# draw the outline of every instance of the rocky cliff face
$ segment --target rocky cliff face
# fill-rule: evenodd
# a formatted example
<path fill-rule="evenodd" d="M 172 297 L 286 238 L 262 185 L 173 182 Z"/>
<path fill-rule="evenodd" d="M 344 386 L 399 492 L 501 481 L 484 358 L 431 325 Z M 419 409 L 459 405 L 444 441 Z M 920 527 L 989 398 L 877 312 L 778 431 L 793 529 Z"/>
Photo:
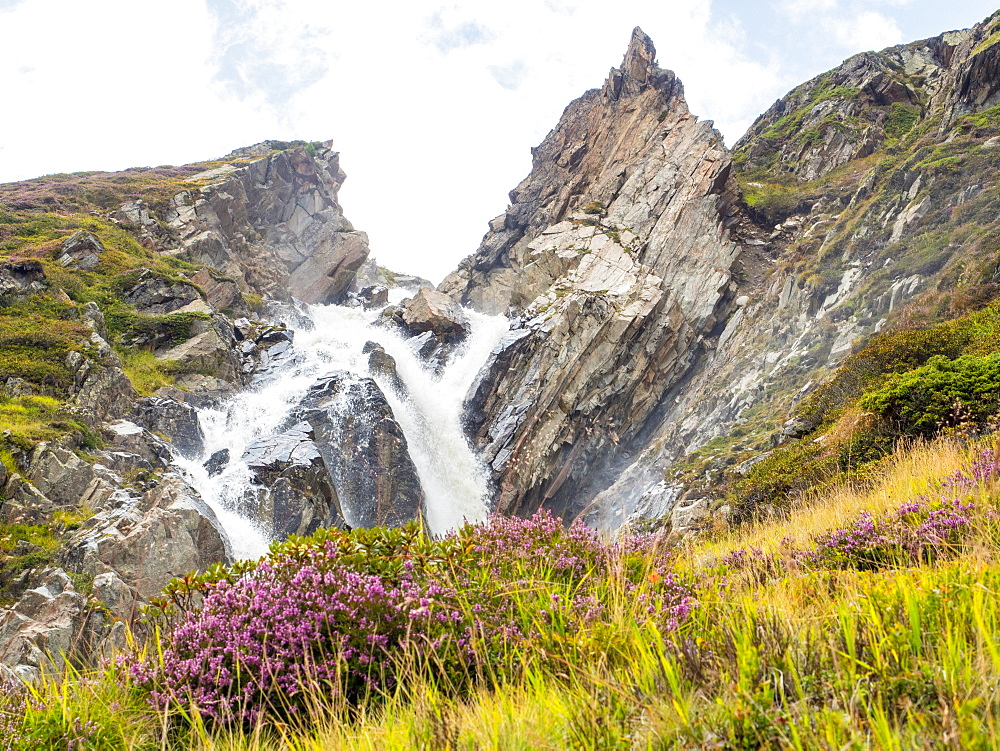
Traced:
<path fill-rule="evenodd" d="M 826 378 L 857 343 L 929 298 L 959 306 L 953 290 L 989 296 L 997 261 L 994 238 L 998 131 L 997 18 L 971 29 L 852 58 L 839 67 L 795 89 L 763 115 L 729 154 L 708 125 L 697 123 L 684 106 L 679 81 L 652 65 L 652 45 L 637 30 L 621 68 L 613 70 L 604 86 L 574 102 L 534 155 L 533 173 L 511 193 L 512 206 L 491 224 L 482 246 L 441 287 L 455 298 L 486 310 L 509 310 L 520 317 L 469 401 L 471 430 L 493 467 L 499 491 L 498 511 L 523 514 L 544 505 L 610 529 L 629 519 L 667 515 L 704 516 L 707 508 L 692 501 L 702 483 L 688 475 L 675 479 L 674 465 L 697 450 L 712 473 L 754 458 L 795 432 L 782 423 L 796 403 Z"/>
<path fill-rule="evenodd" d="M 4 255 L 0 320 L 4 401 L 17 398 L 21 410 L 56 410 L 40 432 L 20 435 L 16 423 L 0 439 L 8 464 L 0 464 L 0 527 L 48 531 L 39 540 L 2 543 L 6 562 L 0 571 L 1 595 L 17 603 L 0 611 L 0 672 L 32 680 L 41 670 L 62 665 L 64 651 L 77 661 L 95 659 L 122 643 L 142 604 L 174 577 L 232 560 L 232 545 L 217 515 L 181 464 L 202 456 L 205 438 L 196 410 L 270 377 L 296 355 L 289 330 L 249 318 L 262 299 L 327 303 L 344 297 L 368 254 L 367 239 L 344 219 L 336 194 L 345 176 L 328 144 L 266 142 L 206 165 L 68 176 L 64 184 L 36 181 L 0 187 L 5 227 L 0 239 Z M 255 492 L 246 501 L 262 526 L 279 537 L 345 523 L 337 487 L 324 468 L 319 453 L 335 451 L 310 433 L 281 435 L 279 445 L 258 447 Z M 368 434 L 358 435 L 351 450 L 370 461 L 361 476 L 387 474 L 379 460 L 395 458 L 390 414 Z M 354 523 L 401 523 L 420 515 L 419 482 L 411 508 L 393 517 L 394 486 L 382 477 L 374 511 Z M 144 198 L 120 202 L 131 184 Z M 94 597 L 81 593 L 79 584 L 94 580 Z M 56 230 L 39 238 L 37 224 Z M 230 458 L 212 457 L 223 468 Z M 332 417 L 320 427 L 336 429 Z M 41 347 L 22 358 L 23 348 Z M 366 455 L 363 439 L 375 445 Z M 45 352 L 44 366 L 33 364 Z"/>
<path fill-rule="evenodd" d="M 751 463 L 800 429 L 788 419 L 799 401 L 827 379 L 841 361 L 870 334 L 928 316 L 952 315 L 995 296 L 997 257 L 995 203 L 1000 194 L 996 179 L 1000 125 L 995 71 L 1000 48 L 995 45 L 996 18 L 974 28 L 851 58 L 840 67 L 795 89 L 763 115 L 735 146 L 734 159 L 750 222 L 741 223 L 735 236 L 762 261 L 747 277 L 744 298 L 705 358 L 668 397 L 647 447 L 594 502 L 587 517 L 593 523 L 615 528 L 624 519 L 669 515 L 682 496 L 697 497 L 723 473 Z M 701 478 L 673 471 L 678 462 L 695 452 Z"/>
<path fill-rule="evenodd" d="M 185 258 L 208 265 L 241 282 L 245 288 L 282 301 L 291 297 L 310 303 L 337 302 L 350 285 L 369 252 L 367 234 L 356 231 L 344 216 L 336 197 L 345 177 L 330 143 L 273 152 L 266 143 L 230 154 L 245 160 L 193 175 L 191 180 L 207 183 L 200 189 L 177 194 L 165 218 L 170 229 L 177 234 Z"/>
<path fill-rule="evenodd" d="M 580 500 L 605 470 L 641 446 L 666 393 L 684 378 L 736 305 L 740 247 L 729 234 L 739 215 L 730 158 L 716 130 L 689 113 L 677 76 L 656 66 L 652 41 L 636 28 L 621 67 L 612 70 L 605 84 L 569 105 L 558 125 L 533 152 L 533 172 L 512 192 L 508 212 L 493 221 L 480 249 L 439 287 L 463 303 L 491 312 L 509 310 L 520 318 L 480 380 L 470 403 L 470 429 L 492 466 L 499 491 L 497 509 L 503 513 L 524 513 L 543 505 L 571 515 L 580 511 Z"/>

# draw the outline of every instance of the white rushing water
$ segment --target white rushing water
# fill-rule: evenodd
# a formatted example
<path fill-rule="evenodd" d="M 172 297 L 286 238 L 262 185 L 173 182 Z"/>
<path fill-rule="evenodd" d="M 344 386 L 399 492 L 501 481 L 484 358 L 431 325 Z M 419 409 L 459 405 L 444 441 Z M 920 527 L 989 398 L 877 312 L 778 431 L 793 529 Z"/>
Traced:
<path fill-rule="evenodd" d="M 316 380 L 334 371 L 345 370 L 362 377 L 373 377 L 382 389 L 405 436 L 423 490 L 426 522 L 436 535 L 460 525 L 464 520 L 478 521 L 487 513 L 487 473 L 463 433 L 461 422 L 463 401 L 489 354 L 509 328 L 509 321 L 502 316 L 484 316 L 466 309 L 472 330 L 466 341 L 438 375 L 416 353 L 409 340 L 383 328 L 371 326 L 381 312 L 337 306 L 308 306 L 301 311 L 308 324 L 295 329 L 294 348 L 296 356 L 266 381 L 215 408 L 198 411 L 205 437 L 205 452 L 199 459 L 177 461 L 188 473 L 193 484 L 216 513 L 231 540 L 235 558 L 256 558 L 266 553 L 270 541 L 262 528 L 237 512 L 252 481 L 252 473 L 241 458 L 248 444 L 286 430 L 289 415 Z M 399 377 L 405 388 L 405 395 L 398 394 L 384 376 L 370 373 L 363 347 L 368 341 L 378 342 L 395 360 Z M 212 478 L 202 464 L 220 449 L 229 449 L 231 461 L 222 473 Z"/>

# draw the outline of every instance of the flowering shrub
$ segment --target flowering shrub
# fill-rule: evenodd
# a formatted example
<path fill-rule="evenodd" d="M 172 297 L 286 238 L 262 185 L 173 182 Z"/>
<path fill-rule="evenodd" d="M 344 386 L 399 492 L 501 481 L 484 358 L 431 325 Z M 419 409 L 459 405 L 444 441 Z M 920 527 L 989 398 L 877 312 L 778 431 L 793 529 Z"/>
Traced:
<path fill-rule="evenodd" d="M 979 515 L 993 520 L 997 513 L 974 497 L 974 492 L 1000 480 L 1000 462 L 993 451 L 985 450 L 964 470 L 959 470 L 939 484 L 939 498 L 922 496 L 902 504 L 898 509 L 878 518 L 865 510 L 847 527 L 813 536 L 811 549 L 796 550 L 789 541 L 783 541 L 782 549 L 776 556 L 757 548 L 735 550 L 724 557 L 722 563 L 732 569 L 755 572 L 759 578 L 779 576 L 789 564 L 795 567 L 877 569 L 893 565 L 929 562 L 960 551 L 963 541 L 971 534 L 974 521 Z"/>
<path fill-rule="evenodd" d="M 414 526 L 396 530 L 324 530 L 309 538 L 295 538 L 273 547 L 271 556 L 257 566 L 230 572 L 223 568 L 173 585 L 167 593 L 183 611 L 167 626 L 160 655 L 132 668 L 158 706 L 193 703 L 204 716 L 220 722 L 253 722 L 264 712 L 298 714 L 317 692 L 354 703 L 394 687 L 416 662 L 436 672 L 440 684 L 459 689 L 485 672 L 501 679 L 522 662 L 515 657 L 531 651 L 544 660 L 554 646 L 569 650 L 603 648 L 609 597 L 626 598 L 637 622 L 651 621 L 664 630 L 678 629 L 696 604 L 692 595 L 671 570 L 654 537 L 631 537 L 611 544 L 579 523 L 568 528 L 544 511 L 527 520 L 498 518 L 487 524 L 467 526 L 440 541 L 429 540 Z M 163 599 L 157 603 L 161 617 L 171 611 Z"/>

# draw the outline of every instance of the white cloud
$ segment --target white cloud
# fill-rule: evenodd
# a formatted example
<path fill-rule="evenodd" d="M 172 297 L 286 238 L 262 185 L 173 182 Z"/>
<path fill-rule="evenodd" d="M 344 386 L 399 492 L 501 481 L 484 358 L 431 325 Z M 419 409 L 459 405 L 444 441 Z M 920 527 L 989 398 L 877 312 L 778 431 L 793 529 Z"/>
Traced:
<path fill-rule="evenodd" d="M 753 60 L 744 51 L 750 41 L 737 20 L 712 15 L 721 0 L 620 0 L 612 6 L 601 0 L 507 0 L 503 3 L 421 0 L 404 3 L 330 3 L 323 0 L 177 0 L 172 3 L 137 3 L 132 0 L 0 0 L 0 78 L 14 113 L 0 120 L 0 181 L 24 178 L 48 172 L 186 162 L 224 154 L 236 147 L 269 138 L 334 139 L 349 177 L 341 196 L 349 219 L 371 235 L 373 251 L 384 264 L 438 280 L 477 246 L 489 219 L 506 208 L 506 195 L 530 170 L 530 150 L 555 125 L 567 102 L 603 82 L 609 68 L 620 63 L 633 26 L 640 25 L 657 43 L 659 64 L 679 73 L 693 113 L 714 119 L 731 144 L 775 97 L 795 83 L 779 65 L 776 48 L 758 47 Z M 870 10 L 824 35 L 851 40 L 845 55 L 898 34 L 889 17 Z M 827 14 L 835 0 L 784 0 L 788 8 L 801 8 L 803 23 Z"/>
<path fill-rule="evenodd" d="M 801 19 L 821 12 L 825 13 L 835 10 L 838 5 L 838 0 L 780 0 L 777 4 L 779 11 L 787 15 L 793 22 L 801 20 Z"/>
<path fill-rule="evenodd" d="M 857 51 L 878 50 L 903 42 L 903 35 L 895 20 L 876 12 L 868 11 L 846 18 L 827 18 L 826 26 L 832 33 L 839 44 Z"/>

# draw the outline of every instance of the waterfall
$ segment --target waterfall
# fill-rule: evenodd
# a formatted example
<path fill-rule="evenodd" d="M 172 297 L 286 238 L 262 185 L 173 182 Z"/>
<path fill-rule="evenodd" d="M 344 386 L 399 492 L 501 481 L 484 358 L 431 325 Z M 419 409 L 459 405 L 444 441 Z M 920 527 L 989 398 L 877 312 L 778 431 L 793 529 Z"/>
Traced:
<path fill-rule="evenodd" d="M 418 354 L 409 339 L 393 331 L 373 325 L 381 311 L 331 305 L 316 305 L 295 310 L 293 355 L 259 384 L 241 392 L 216 407 L 198 410 L 205 439 L 202 457 L 177 461 L 206 502 L 212 507 L 231 540 L 235 558 L 257 558 L 266 553 L 270 542 L 266 531 L 238 511 L 253 481 L 253 473 L 241 457 L 249 444 L 287 429 L 288 417 L 318 378 L 340 369 L 375 380 L 383 392 L 403 433 L 424 494 L 424 515 L 432 533 L 441 534 L 460 525 L 464 520 L 479 521 L 487 514 L 487 471 L 467 440 L 461 425 L 463 400 L 490 353 L 508 329 L 509 321 L 502 316 L 485 316 L 471 310 L 465 311 L 472 328 L 461 348 L 437 374 Z M 367 355 L 362 350 L 368 341 L 379 343 L 394 359 L 404 393 L 399 393 L 384 375 L 369 372 Z M 230 463 L 221 473 L 211 478 L 203 463 L 221 448 L 230 450 Z"/>

